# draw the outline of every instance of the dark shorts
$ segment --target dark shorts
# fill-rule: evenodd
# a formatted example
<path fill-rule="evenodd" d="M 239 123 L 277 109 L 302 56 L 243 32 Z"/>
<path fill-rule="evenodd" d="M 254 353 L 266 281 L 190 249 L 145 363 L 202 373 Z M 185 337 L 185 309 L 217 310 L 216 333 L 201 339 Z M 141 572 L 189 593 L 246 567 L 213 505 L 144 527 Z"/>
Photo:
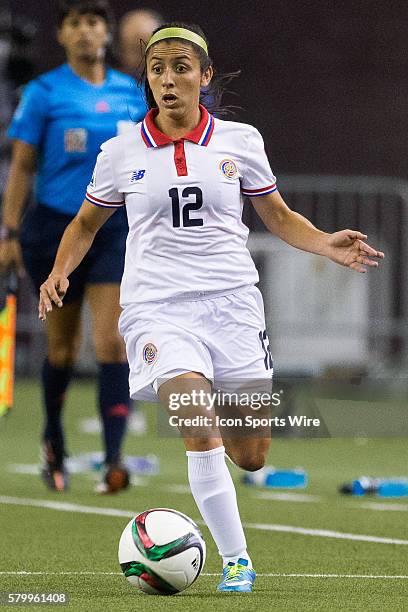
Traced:
<path fill-rule="evenodd" d="M 128 229 L 125 208 L 117 210 L 114 214 L 98 232 L 91 248 L 80 265 L 69 277 L 70 284 L 64 302 L 69 303 L 81 298 L 84 294 L 85 286 L 89 284 L 114 283 L 120 284 L 124 266 L 125 246 Z M 43 205 L 38 205 L 24 217 L 21 233 L 21 242 L 24 265 L 37 291 L 48 276 L 52 269 L 59 244 L 65 229 L 74 216 L 61 213 Z"/>

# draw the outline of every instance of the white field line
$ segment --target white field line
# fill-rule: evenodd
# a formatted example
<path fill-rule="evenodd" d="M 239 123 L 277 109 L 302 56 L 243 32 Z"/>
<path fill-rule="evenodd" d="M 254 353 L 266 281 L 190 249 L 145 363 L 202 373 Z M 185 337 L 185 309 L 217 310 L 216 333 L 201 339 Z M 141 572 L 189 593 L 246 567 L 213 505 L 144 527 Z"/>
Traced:
<path fill-rule="evenodd" d="M 392 503 L 365 502 L 367 503 L 360 504 L 357 508 L 374 510 L 381 511 L 408 511 L 408 504 Z"/>
<path fill-rule="evenodd" d="M 315 495 L 305 494 L 290 492 L 284 492 L 260 491 L 253 494 L 253 497 L 259 499 L 277 501 L 301 502 L 310 503 L 315 503 L 321 501 L 321 497 Z"/>
<path fill-rule="evenodd" d="M 280 501 L 308 503 L 320 503 L 325 500 L 321 496 L 308 494 L 302 494 L 291 492 L 258 491 L 253 493 L 252 497 L 258 499 L 274 501 Z M 374 501 L 357 504 L 355 503 L 351 503 L 346 507 L 361 510 L 394 511 L 408 511 L 408 504 L 391 502 L 385 503 Z M 190 491 L 189 486 L 185 486 L 189 493 Z M 168 488 L 170 491 L 170 486 Z"/>
<path fill-rule="evenodd" d="M 0 504 L 11 505 L 17 505 L 34 507 L 50 509 L 54 510 L 87 514 L 94 514 L 102 516 L 109 516 L 126 517 L 130 518 L 136 515 L 137 512 L 128 511 L 117 509 L 81 505 L 73 503 L 61 502 L 49 500 L 32 499 L 6 496 L 0 496 Z"/>
<path fill-rule="evenodd" d="M 244 528 L 266 531 L 289 533 L 295 533 L 301 535 L 367 542 L 386 544 L 408 545 L 408 540 L 348 533 L 329 530 L 305 528 L 278 524 L 248 523 L 244 523 Z M 86 506 L 73 503 L 34 499 L 4 496 L 0 496 L 0 504 L 26 506 L 50 509 L 60 511 L 72 512 L 97 515 L 102 516 L 111 516 L 131 518 L 138 513 L 129 511 L 111 508 L 103 508 L 91 506 Z M 197 523 L 203 524 L 202 520 Z"/>
<path fill-rule="evenodd" d="M 260 530 L 293 533 L 318 537 L 322 537 L 358 541 L 386 544 L 408 545 L 408 540 L 364 535 L 333 531 L 332 530 L 314 529 L 282 525 L 255 523 L 246 523 L 243 527 Z"/>
<path fill-rule="evenodd" d="M 171 485 L 166 485 L 161 487 L 162 489 L 172 493 L 181 494 L 187 494 L 191 495 L 191 490 L 189 486 L 190 485 L 178 484 L 175 484 Z"/>
<path fill-rule="evenodd" d="M 257 573 L 257 577 L 275 577 L 298 578 L 326 578 L 369 579 L 391 579 L 408 580 L 408 575 L 374 575 L 352 574 L 333 574 L 311 573 Z M 56 572 L 34 571 L 0 571 L 0 576 L 19 576 L 23 577 L 36 576 L 49 576 L 53 575 L 58 576 L 123 576 L 122 572 L 104 572 L 78 571 L 72 572 L 66 571 Z M 220 573 L 203 573 L 200 575 L 207 577 L 218 577 Z"/>

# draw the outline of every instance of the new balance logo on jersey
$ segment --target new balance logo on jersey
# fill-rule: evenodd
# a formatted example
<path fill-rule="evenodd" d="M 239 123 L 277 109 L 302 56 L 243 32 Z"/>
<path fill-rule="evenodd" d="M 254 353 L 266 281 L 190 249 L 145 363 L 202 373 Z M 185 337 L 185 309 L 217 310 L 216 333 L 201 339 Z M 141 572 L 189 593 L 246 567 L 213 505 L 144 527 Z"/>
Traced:
<path fill-rule="evenodd" d="M 95 188 L 96 186 L 96 167 L 94 170 L 89 184 L 93 187 Z"/>
<path fill-rule="evenodd" d="M 145 170 L 144 169 L 141 169 L 137 170 L 132 173 L 130 182 L 131 184 L 136 182 L 143 178 L 145 174 Z"/>

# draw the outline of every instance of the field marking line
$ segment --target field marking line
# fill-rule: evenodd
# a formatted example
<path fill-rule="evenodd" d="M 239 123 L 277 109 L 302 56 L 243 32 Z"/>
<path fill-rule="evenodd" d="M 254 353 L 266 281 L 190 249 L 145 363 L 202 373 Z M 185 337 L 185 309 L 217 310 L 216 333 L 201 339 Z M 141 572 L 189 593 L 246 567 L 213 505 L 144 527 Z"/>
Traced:
<path fill-rule="evenodd" d="M 408 540 L 392 538 L 348 533 L 329 530 L 306 528 L 277 524 L 249 523 L 243 523 L 244 528 L 285 533 L 294 533 L 302 535 L 366 542 L 386 544 L 408 545 Z M 92 506 L 88 506 L 72 503 L 47 500 L 23 498 L 6 496 L 0 496 L 0 504 L 25 506 L 43 508 L 55 510 L 103 516 L 111 516 L 131 518 L 135 516 L 138 512 L 122 510 L 113 508 L 104 508 Z M 200 524 L 204 524 L 203 521 L 196 521 Z"/>
<path fill-rule="evenodd" d="M 297 578 L 323 578 L 371 579 L 393 579 L 408 580 L 408 575 L 375 575 L 353 574 L 335 574 L 313 573 L 258 573 L 256 577 L 274 577 Z M 99 571 L 95 572 L 87 571 L 70 571 L 52 572 L 30 571 L 0 571 L 0 576 L 49 576 L 53 575 L 58 576 L 123 576 L 123 572 L 107 572 Z M 218 577 L 220 573 L 202 573 L 201 575 L 205 577 Z"/>
<path fill-rule="evenodd" d="M 303 493 L 270 491 L 260 491 L 253 494 L 252 497 L 263 500 L 282 501 L 296 502 L 313 503 L 321 502 L 322 497 L 315 495 L 307 494 Z"/>
<path fill-rule="evenodd" d="M 408 511 L 408 504 L 392 503 L 365 502 L 359 505 L 358 508 L 365 509 L 380 511 Z"/>
<path fill-rule="evenodd" d="M 166 485 L 162 486 L 162 489 L 169 492 L 179 494 L 187 494 L 191 495 L 191 490 L 189 486 L 190 485 L 178 484 L 175 484 L 171 485 Z"/>
<path fill-rule="evenodd" d="M 34 507 L 50 509 L 60 511 L 88 514 L 94 514 L 104 516 L 110 516 L 125 517 L 132 518 L 138 513 L 134 512 L 111 508 L 106 508 L 82 505 L 74 503 L 64 502 L 60 502 L 49 500 L 34 499 L 4 496 L 0 496 L 0 504 L 11 505 L 17 505 Z"/>
<path fill-rule="evenodd" d="M 304 535 L 308 535 L 317 537 L 321 537 L 359 541 L 388 544 L 408 545 L 408 540 L 366 535 L 348 533 L 322 529 L 312 529 L 292 526 L 256 523 L 246 523 L 243 527 L 267 531 L 273 531 L 293 533 Z"/>

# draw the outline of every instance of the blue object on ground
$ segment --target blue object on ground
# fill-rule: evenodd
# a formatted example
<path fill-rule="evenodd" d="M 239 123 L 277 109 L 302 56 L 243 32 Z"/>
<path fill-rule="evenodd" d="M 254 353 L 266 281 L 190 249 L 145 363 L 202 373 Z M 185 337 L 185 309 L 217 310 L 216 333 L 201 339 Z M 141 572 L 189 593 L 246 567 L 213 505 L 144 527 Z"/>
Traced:
<path fill-rule="evenodd" d="M 393 478 L 391 479 L 385 479 L 380 481 L 378 488 L 377 495 L 381 497 L 399 497 L 408 496 L 408 478 Z"/>
<path fill-rule="evenodd" d="M 350 483 L 343 484 L 339 491 L 345 494 L 350 494 L 354 496 L 360 496 L 376 494 L 377 496 L 387 498 L 392 498 L 408 496 L 408 477 L 378 478 L 374 478 L 365 476 L 361 476 Z"/>
<path fill-rule="evenodd" d="M 124 456 L 123 463 L 130 473 L 150 476 L 157 475 L 160 471 L 160 462 L 158 456 L 151 454 L 144 456 Z M 68 458 L 68 468 L 71 473 L 77 473 L 91 471 L 99 471 L 103 469 L 104 465 L 104 455 L 101 451 L 94 452 L 82 453 L 76 456 Z"/>
<path fill-rule="evenodd" d="M 261 486 L 275 488 L 304 488 L 307 486 L 308 480 L 307 474 L 303 468 L 287 469 L 278 469 L 272 466 L 266 466 L 255 472 L 249 472 L 244 475 L 243 482 L 246 484 Z"/>

